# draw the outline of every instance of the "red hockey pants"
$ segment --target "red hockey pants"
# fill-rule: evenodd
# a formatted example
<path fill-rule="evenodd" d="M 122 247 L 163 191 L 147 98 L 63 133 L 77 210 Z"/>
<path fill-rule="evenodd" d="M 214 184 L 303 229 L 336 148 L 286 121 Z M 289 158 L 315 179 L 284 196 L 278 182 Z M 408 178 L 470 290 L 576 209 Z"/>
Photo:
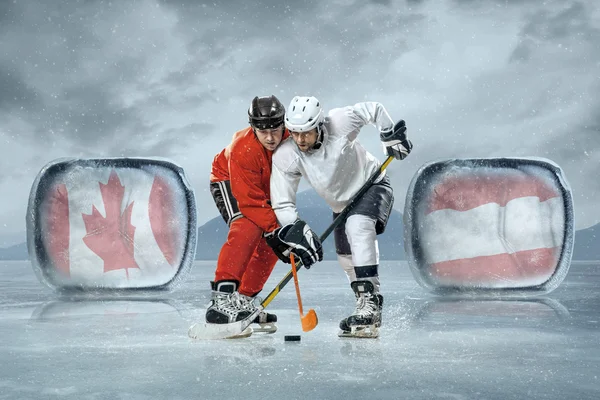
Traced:
<path fill-rule="evenodd" d="M 242 217 L 231 222 L 227 239 L 219 254 L 215 276 L 215 282 L 226 280 L 234 280 L 240 282 L 239 293 L 249 296 L 254 296 L 260 292 L 268 279 L 278 259 L 263 237 L 263 230 L 246 218 Z"/>

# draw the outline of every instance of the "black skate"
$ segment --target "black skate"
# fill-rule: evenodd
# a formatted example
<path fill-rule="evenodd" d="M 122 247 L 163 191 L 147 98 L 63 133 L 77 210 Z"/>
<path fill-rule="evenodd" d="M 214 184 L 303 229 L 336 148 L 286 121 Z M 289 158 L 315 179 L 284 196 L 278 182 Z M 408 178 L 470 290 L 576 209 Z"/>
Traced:
<path fill-rule="evenodd" d="M 381 325 L 381 317 L 383 302 L 383 296 L 380 294 L 373 294 L 374 288 L 372 283 L 368 281 L 355 281 L 350 284 L 356 296 L 356 308 L 354 313 L 340 322 L 340 331 L 338 336 L 343 337 L 376 338 L 379 336 L 379 328 Z"/>
<path fill-rule="evenodd" d="M 211 286 L 213 291 L 212 295 L 212 299 L 206 311 L 205 319 L 207 323 L 218 324 L 226 324 L 236 322 L 244 319 L 251 315 L 256 309 L 255 306 L 253 310 L 246 300 L 241 298 L 241 296 L 237 290 L 237 282 L 233 281 L 222 281 L 218 282 L 211 282 Z M 238 338 L 247 337 L 251 335 L 253 331 L 252 327 L 248 327 L 240 334 L 231 338 Z"/>

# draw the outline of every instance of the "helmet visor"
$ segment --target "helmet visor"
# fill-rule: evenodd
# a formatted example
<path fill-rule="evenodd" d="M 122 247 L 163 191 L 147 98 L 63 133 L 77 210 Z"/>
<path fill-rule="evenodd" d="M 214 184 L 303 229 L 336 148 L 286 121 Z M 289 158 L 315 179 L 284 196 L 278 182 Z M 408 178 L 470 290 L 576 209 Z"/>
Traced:
<path fill-rule="evenodd" d="M 263 119 L 250 119 L 250 124 L 256 129 L 261 130 L 272 129 L 280 127 L 283 125 L 283 118 L 275 118 L 277 119 L 270 118 L 267 118 Z"/>

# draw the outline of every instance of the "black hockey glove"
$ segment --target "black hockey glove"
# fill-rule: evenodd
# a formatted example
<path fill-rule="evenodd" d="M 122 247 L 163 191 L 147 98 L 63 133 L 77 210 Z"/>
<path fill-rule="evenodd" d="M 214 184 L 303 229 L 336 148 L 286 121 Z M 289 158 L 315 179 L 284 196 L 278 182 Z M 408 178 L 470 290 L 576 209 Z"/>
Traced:
<path fill-rule="evenodd" d="M 273 250 L 280 260 L 290 264 L 290 253 L 292 252 L 297 257 L 301 259 L 304 266 L 308 269 L 315 263 L 323 259 L 322 245 L 318 237 L 303 220 L 297 220 L 295 223 L 286 225 L 272 232 L 265 235 L 267 243 Z"/>
<path fill-rule="evenodd" d="M 264 236 L 268 245 L 269 245 L 280 260 L 287 264 L 291 264 L 290 255 L 292 248 L 287 244 L 279 239 L 279 234 L 281 227 L 269 233 L 265 233 Z"/>
<path fill-rule="evenodd" d="M 380 132 L 380 138 L 384 147 L 384 153 L 389 156 L 392 156 L 396 159 L 402 160 L 408 156 L 413 147 L 411 141 L 406 138 L 406 126 L 404 120 L 399 120 L 394 126 L 392 130 L 388 131 Z"/>

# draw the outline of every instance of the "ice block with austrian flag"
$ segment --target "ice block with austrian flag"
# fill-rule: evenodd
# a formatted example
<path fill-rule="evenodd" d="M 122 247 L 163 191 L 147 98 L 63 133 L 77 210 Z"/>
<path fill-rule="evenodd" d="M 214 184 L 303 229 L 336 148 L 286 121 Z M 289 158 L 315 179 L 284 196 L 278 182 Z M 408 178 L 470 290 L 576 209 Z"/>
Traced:
<path fill-rule="evenodd" d="M 45 166 L 37 176 L 31 190 L 27 215 L 27 238 L 30 259 L 40 281 L 56 289 L 75 288 L 85 290 L 110 289 L 174 289 L 190 269 L 194 259 L 196 246 L 196 211 L 194 194 L 181 167 L 166 159 L 152 158 L 108 158 L 104 159 L 58 159 Z"/>
<path fill-rule="evenodd" d="M 572 193 L 561 168 L 549 159 L 527 158 L 450 159 L 428 163 L 417 171 L 408 190 L 405 207 L 405 248 L 412 273 L 418 282 L 427 289 L 439 293 L 457 292 L 466 293 L 517 295 L 548 293 L 561 283 L 569 268 L 573 249 L 574 233 Z"/>

